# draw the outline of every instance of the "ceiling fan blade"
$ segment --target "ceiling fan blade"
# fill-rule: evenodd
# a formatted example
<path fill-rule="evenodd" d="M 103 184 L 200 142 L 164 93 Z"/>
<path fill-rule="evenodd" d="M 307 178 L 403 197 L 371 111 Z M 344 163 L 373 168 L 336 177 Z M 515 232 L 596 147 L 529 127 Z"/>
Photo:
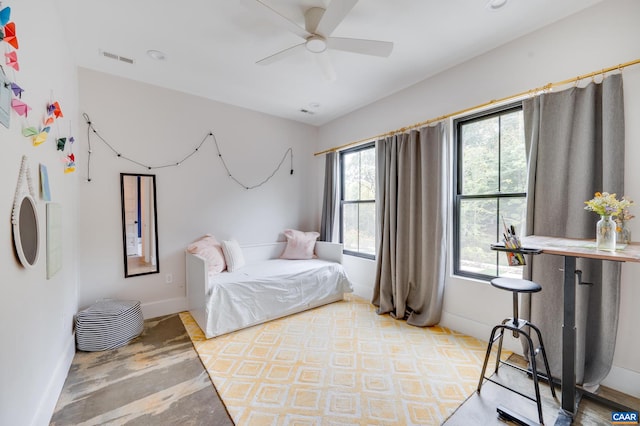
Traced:
<path fill-rule="evenodd" d="M 332 0 L 323 15 L 314 31 L 316 33 L 328 37 L 342 21 L 359 0 Z"/>
<path fill-rule="evenodd" d="M 321 69 L 324 77 L 326 80 L 332 82 L 336 80 L 336 74 L 327 51 L 322 52 L 314 54 L 317 63 Z"/>
<path fill-rule="evenodd" d="M 328 47 L 333 49 L 368 55 L 383 57 L 388 57 L 391 53 L 393 49 L 393 43 L 385 41 L 372 40 L 349 38 L 344 38 L 332 37 L 327 39 Z"/>
<path fill-rule="evenodd" d="M 286 29 L 304 39 L 312 35 L 312 34 L 296 23 L 288 18 L 282 15 L 277 11 L 259 0 L 242 0 L 242 3 L 248 7 L 261 13 L 264 17 L 270 20 L 277 25 Z"/>
<path fill-rule="evenodd" d="M 268 65 L 272 63 L 285 58 L 296 53 L 299 50 L 305 50 L 305 42 L 300 44 L 296 45 L 273 54 L 262 59 L 256 62 L 256 64 L 263 65 Z"/>

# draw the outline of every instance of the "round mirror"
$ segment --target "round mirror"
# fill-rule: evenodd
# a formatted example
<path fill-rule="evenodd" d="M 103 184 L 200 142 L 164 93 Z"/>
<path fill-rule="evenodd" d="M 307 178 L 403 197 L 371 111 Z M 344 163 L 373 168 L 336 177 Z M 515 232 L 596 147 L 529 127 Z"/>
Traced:
<path fill-rule="evenodd" d="M 17 220 L 13 223 L 13 230 L 15 247 L 19 258 L 22 264 L 28 268 L 32 267 L 37 263 L 39 255 L 39 226 L 36 205 L 33 199 L 30 195 L 25 195 L 20 202 L 16 206 L 18 210 L 14 216 Z"/>

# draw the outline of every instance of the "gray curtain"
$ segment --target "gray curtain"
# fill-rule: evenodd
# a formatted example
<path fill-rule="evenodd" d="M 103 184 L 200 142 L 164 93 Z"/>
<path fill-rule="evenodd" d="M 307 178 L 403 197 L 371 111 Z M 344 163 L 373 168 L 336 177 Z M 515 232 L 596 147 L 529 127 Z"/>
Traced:
<path fill-rule="evenodd" d="M 445 273 L 446 236 L 447 174 L 446 143 L 443 123 L 434 126 L 391 136 L 376 142 L 377 180 L 377 265 L 375 286 L 372 302 L 377 308 L 377 314 L 390 313 L 394 318 L 405 319 L 409 325 L 426 326 L 437 324 L 441 315 Z"/>
<path fill-rule="evenodd" d="M 594 239 L 596 223 L 599 218 L 595 213 L 584 210 L 584 201 L 591 199 L 596 191 L 616 193 L 621 197 L 624 190 L 624 116 L 622 75 L 608 76 L 601 84 L 592 83 L 584 88 L 573 88 L 556 93 L 544 94 L 524 101 L 525 134 L 528 153 L 527 235 L 536 235 L 575 238 Z M 577 382 L 589 386 L 597 386 L 610 370 L 613 358 L 618 318 L 620 266 L 617 262 L 577 259 L 577 269 L 583 270 L 583 281 L 593 283 L 593 286 L 576 286 L 576 310 L 577 346 L 576 373 Z M 543 287 L 541 292 L 523 298 L 523 314 L 540 327 L 554 377 L 561 376 L 561 349 L 563 257 L 551 255 L 533 255 L 526 274 Z"/>
<path fill-rule="evenodd" d="M 338 171 L 338 156 L 336 152 L 330 152 L 326 154 L 325 165 L 325 171 L 324 190 L 322 214 L 319 240 L 330 242 L 335 240 L 336 222 L 336 218 L 339 190 L 338 186 L 339 182 Z"/>

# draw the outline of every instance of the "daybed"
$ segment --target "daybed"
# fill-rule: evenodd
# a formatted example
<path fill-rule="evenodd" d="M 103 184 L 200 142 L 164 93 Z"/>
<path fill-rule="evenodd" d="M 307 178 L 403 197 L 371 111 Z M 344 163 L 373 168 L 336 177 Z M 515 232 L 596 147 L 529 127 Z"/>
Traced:
<path fill-rule="evenodd" d="M 186 264 L 187 296 L 190 313 L 203 331 L 207 339 L 344 299 L 344 293 L 352 292 L 353 288 L 342 267 L 342 244 L 317 241 L 315 245 L 316 258 L 305 260 L 291 260 L 279 258 L 286 246 L 285 242 L 245 246 L 241 247 L 245 265 L 231 272 L 226 271 L 210 275 L 206 259 L 186 251 Z"/>

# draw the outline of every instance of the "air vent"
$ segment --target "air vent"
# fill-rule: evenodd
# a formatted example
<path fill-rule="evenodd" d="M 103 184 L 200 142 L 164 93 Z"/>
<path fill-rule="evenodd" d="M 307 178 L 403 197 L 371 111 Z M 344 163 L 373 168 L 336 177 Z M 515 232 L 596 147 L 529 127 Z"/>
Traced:
<path fill-rule="evenodd" d="M 107 58 L 111 59 L 116 60 L 130 64 L 134 64 L 134 60 L 133 59 L 122 56 L 112 53 L 105 51 L 99 50 L 99 54 Z"/>
<path fill-rule="evenodd" d="M 118 60 L 118 55 L 113 54 L 108 52 L 104 52 L 103 50 L 102 55 L 108 58 Z"/>

